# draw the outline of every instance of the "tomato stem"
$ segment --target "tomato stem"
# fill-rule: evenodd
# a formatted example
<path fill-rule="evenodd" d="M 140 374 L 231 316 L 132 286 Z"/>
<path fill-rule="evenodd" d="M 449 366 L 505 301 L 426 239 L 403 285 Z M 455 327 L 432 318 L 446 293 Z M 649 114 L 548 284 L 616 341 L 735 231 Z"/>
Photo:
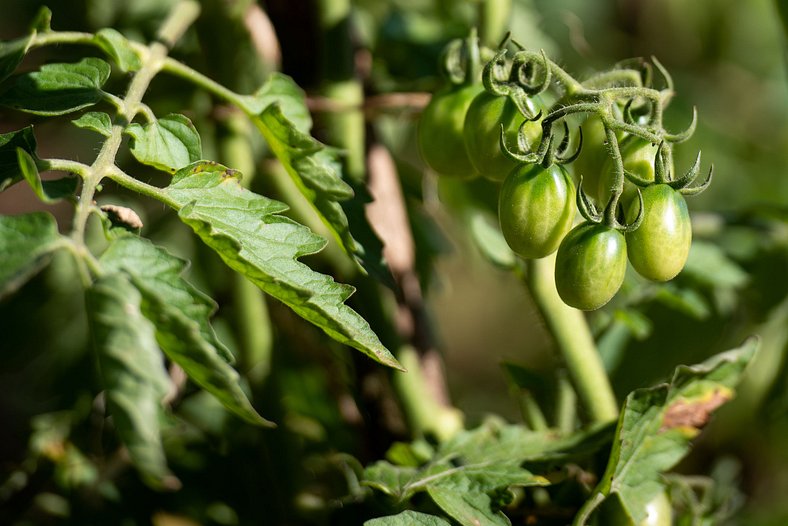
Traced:
<path fill-rule="evenodd" d="M 566 365 L 571 381 L 580 400 L 593 422 L 609 422 L 618 419 L 618 407 L 611 385 L 596 347 L 587 322 L 582 312 L 566 305 L 558 294 L 554 280 L 555 254 L 543 258 L 526 260 L 526 270 L 525 281 L 538 308 L 557 345 L 558 350 Z"/>

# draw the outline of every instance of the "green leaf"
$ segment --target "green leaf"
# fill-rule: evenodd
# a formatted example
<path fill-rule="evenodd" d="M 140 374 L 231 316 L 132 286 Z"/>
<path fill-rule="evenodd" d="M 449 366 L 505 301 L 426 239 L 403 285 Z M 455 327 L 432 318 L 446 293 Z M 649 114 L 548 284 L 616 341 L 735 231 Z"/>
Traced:
<path fill-rule="evenodd" d="M 384 279 L 389 275 L 382 262 L 382 246 L 363 215 L 363 206 L 369 199 L 364 189 L 351 187 L 342 177 L 342 165 L 339 158 L 339 150 L 324 145 L 309 135 L 311 121 L 303 92 L 289 77 L 275 73 L 256 94 L 242 99 L 242 108 L 257 127 L 300 191 L 307 199 L 343 249 L 348 254 L 364 269 Z M 364 244 L 357 241 L 356 236 L 360 236 Z"/>
<path fill-rule="evenodd" d="M 30 27 L 31 30 L 38 32 L 50 32 L 51 28 L 52 12 L 47 6 L 41 6 L 32 21 Z"/>
<path fill-rule="evenodd" d="M 109 411 L 112 416 L 119 436 L 128 449 L 132 461 L 148 483 L 156 487 L 172 487 L 178 483 L 168 469 L 162 444 L 160 424 L 161 400 L 170 389 L 171 383 L 163 364 L 163 358 L 156 343 L 154 326 L 141 313 L 142 296 L 123 273 L 113 273 L 97 279 L 86 294 L 86 304 L 91 325 L 92 337 L 97 354 Z"/>
<path fill-rule="evenodd" d="M 155 324 L 157 341 L 161 348 L 170 359 L 182 367 L 189 377 L 212 394 L 230 410 L 247 421 L 259 425 L 272 425 L 256 412 L 241 388 L 239 374 L 227 363 L 233 357 L 218 340 L 209 322 L 209 318 L 216 308 L 216 304 L 180 276 L 188 264 L 144 239 L 133 236 L 123 236 L 113 240 L 99 260 L 108 271 L 124 270 L 130 274 L 132 282 L 143 295 L 142 310 L 145 316 Z"/>
<path fill-rule="evenodd" d="M 36 163 L 31 155 L 21 148 L 17 148 L 18 163 L 25 178 L 40 200 L 46 203 L 52 203 L 67 197 L 73 197 L 77 188 L 78 182 L 76 177 L 66 177 L 54 180 L 42 181 L 40 177 Z"/>
<path fill-rule="evenodd" d="M 10 42 L 0 42 L 0 83 L 11 75 L 22 60 L 29 49 L 35 36 L 35 32 Z"/>
<path fill-rule="evenodd" d="M 466 223 L 469 229 L 471 236 L 479 250 L 486 259 L 495 265 L 503 269 L 513 269 L 517 262 L 517 258 L 505 240 L 496 219 L 478 207 L 469 207 L 466 213 Z"/>
<path fill-rule="evenodd" d="M 491 505 L 492 501 L 489 495 L 472 491 L 461 487 L 456 488 L 430 487 L 428 493 L 434 502 L 445 512 L 464 526 L 512 526 L 509 520 L 501 511 L 493 511 Z"/>
<path fill-rule="evenodd" d="M 46 212 L 38 212 L 29 214 L 14 216 L 0 216 L 0 281 L 0 298 L 16 290 L 32 276 L 45 266 L 51 253 L 60 246 L 61 240 L 54 217 Z"/>
<path fill-rule="evenodd" d="M 193 228 L 203 241 L 220 255 L 226 264 L 249 279 L 265 292 L 285 303 L 299 315 L 322 329 L 334 339 L 357 349 L 383 364 L 399 369 L 399 363 L 382 344 L 364 319 L 343 302 L 354 292 L 353 287 L 337 283 L 329 276 L 315 272 L 296 258 L 317 252 L 325 246 L 325 241 L 305 227 L 279 214 L 287 209 L 286 205 L 254 193 L 240 186 L 237 173 L 215 163 L 199 162 L 178 171 L 169 186 L 163 189 L 162 194 L 168 204 L 178 209 L 181 220 Z"/>
<path fill-rule="evenodd" d="M 582 526 L 602 498 L 616 494 L 626 512 L 637 525 L 645 518 L 647 504 L 663 489 L 661 474 L 676 465 L 689 451 L 692 439 L 698 435 L 714 411 L 734 396 L 734 388 L 758 346 L 758 340 L 752 337 L 739 348 L 715 356 L 696 366 L 678 366 L 670 383 L 632 392 L 626 399 L 618 424 L 607 468 L 594 493 L 575 523 Z"/>
<path fill-rule="evenodd" d="M 110 28 L 100 29 L 95 35 L 94 39 L 99 47 L 116 63 L 122 72 L 138 71 L 142 65 L 140 58 L 134 50 L 130 43 L 122 34 L 115 30 Z"/>
<path fill-rule="evenodd" d="M 308 134 L 312 126 L 311 115 L 306 105 L 304 92 L 289 76 L 275 72 L 254 95 L 246 96 L 242 99 L 243 109 L 247 114 L 257 115 L 263 112 L 266 108 L 275 103 L 279 104 L 285 117 L 302 133 Z"/>
<path fill-rule="evenodd" d="M 408 510 L 398 514 L 369 520 L 364 522 L 364 526 L 452 526 L 445 519 L 435 516 Z"/>
<path fill-rule="evenodd" d="M 86 112 L 77 119 L 72 121 L 72 124 L 78 127 L 94 131 L 108 138 L 111 134 L 112 123 L 111 118 L 107 113 L 101 112 Z"/>
<path fill-rule="evenodd" d="M 32 125 L 22 129 L 4 134 L 0 134 L 0 192 L 19 181 L 23 178 L 23 174 L 20 168 L 16 149 L 21 148 L 31 155 L 35 155 L 36 147 L 36 140 L 32 130 Z"/>
<path fill-rule="evenodd" d="M 0 100 L 3 105 L 23 111 L 39 115 L 51 116 L 67 114 L 93 105 L 100 101 L 105 93 L 101 89 L 111 72 L 109 64 L 100 59 L 89 57 L 75 63 L 60 63 L 44 65 L 38 72 L 27 73 L 19 76 L 9 90 Z"/>
<path fill-rule="evenodd" d="M 202 158 L 202 153 L 200 136 L 190 120 L 185 116 L 178 114 L 171 114 L 162 118 L 144 125 L 133 123 L 127 127 L 126 133 L 131 136 L 130 149 L 135 158 L 140 162 L 168 172 L 174 172 Z"/>

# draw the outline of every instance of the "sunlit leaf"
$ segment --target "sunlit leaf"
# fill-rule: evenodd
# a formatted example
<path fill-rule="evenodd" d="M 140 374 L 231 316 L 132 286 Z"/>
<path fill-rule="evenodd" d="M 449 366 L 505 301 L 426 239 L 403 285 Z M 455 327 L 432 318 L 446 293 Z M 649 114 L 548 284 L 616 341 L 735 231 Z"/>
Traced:
<path fill-rule="evenodd" d="M 449 522 L 442 518 L 435 516 L 408 510 L 396 515 L 376 518 L 364 522 L 364 526 L 450 526 Z"/>
<path fill-rule="evenodd" d="M 142 125 L 135 123 L 130 124 L 125 132 L 132 137 L 130 144 L 131 152 L 138 161 L 164 171 L 174 172 L 202 158 L 201 140 L 198 133 L 190 120 L 185 116 L 178 114 L 171 114 L 152 122 Z"/>
<path fill-rule="evenodd" d="M 122 34 L 115 30 L 110 28 L 100 29 L 95 35 L 94 38 L 97 43 L 118 66 L 121 71 L 126 72 L 135 71 L 141 68 L 141 60 L 127 39 Z"/>
<path fill-rule="evenodd" d="M 384 279 L 388 274 L 382 263 L 382 245 L 367 222 L 363 212 L 363 205 L 370 199 L 361 188 L 354 189 L 343 178 L 339 150 L 322 144 L 309 135 L 311 121 L 303 92 L 289 77 L 275 73 L 255 95 L 244 98 L 242 107 L 257 127 L 300 191 L 310 203 L 346 253 L 350 255 L 365 269 Z"/>
<path fill-rule="evenodd" d="M 94 105 L 102 99 L 103 95 L 101 88 L 109 77 L 111 71 L 109 64 L 100 59 L 89 57 L 75 63 L 60 63 L 43 65 L 39 71 L 21 75 L 17 77 L 9 90 L 0 99 L 3 105 L 26 112 L 48 116 L 65 114 Z"/>
<path fill-rule="evenodd" d="M 220 255 L 226 264 L 249 279 L 264 291 L 286 304 L 302 317 L 318 326 L 334 339 L 357 349 L 383 364 L 394 367 L 400 366 L 360 315 L 343 303 L 355 290 L 350 286 L 336 283 L 331 277 L 315 272 L 296 259 L 317 252 L 324 247 L 326 241 L 305 227 L 279 214 L 287 209 L 286 205 L 254 193 L 240 186 L 237 173 L 215 163 L 199 162 L 178 171 L 171 184 L 162 191 L 167 203 L 179 210 L 180 219 L 193 228 L 203 241 Z"/>
<path fill-rule="evenodd" d="M 103 112 L 86 112 L 77 119 L 72 121 L 73 124 L 78 127 L 94 131 L 106 137 L 111 135 L 112 122 L 110 116 Z"/>
<path fill-rule="evenodd" d="M 130 274 L 132 282 L 142 294 L 142 310 L 145 317 L 152 321 L 156 328 L 156 337 L 161 348 L 170 359 L 182 367 L 193 381 L 214 395 L 229 409 L 245 420 L 258 425 L 268 425 L 272 424 L 257 414 L 241 388 L 239 374 L 227 363 L 232 357 L 229 352 L 218 340 L 209 322 L 209 318 L 216 308 L 216 304 L 180 276 L 186 267 L 186 262 L 169 254 L 166 250 L 155 246 L 147 240 L 133 236 L 123 236 L 113 240 L 100 259 L 103 266 L 112 271 L 124 270 Z"/>
<path fill-rule="evenodd" d="M 434 502 L 445 512 L 464 526 L 512 526 L 509 520 L 501 511 L 493 511 L 491 504 L 492 500 L 488 494 L 471 491 L 466 487 L 460 486 L 453 488 L 438 486 L 428 487 L 428 493 Z"/>
<path fill-rule="evenodd" d="M 744 343 L 740 348 L 717 355 L 696 366 L 678 366 L 670 383 L 635 391 L 628 396 L 624 404 L 606 471 L 588 502 L 598 504 L 604 497 L 616 494 L 626 512 L 637 525 L 645 518 L 646 504 L 664 489 L 660 478 L 661 474 L 676 465 L 689 451 L 691 442 L 708 422 L 713 412 L 735 395 L 733 390 L 758 346 L 758 340 L 753 338 Z M 576 524 L 583 525 L 595 506 L 589 504 Z"/>
<path fill-rule="evenodd" d="M 97 279 L 86 294 L 92 337 L 98 358 L 100 372 L 105 389 L 107 405 L 118 434 L 125 445 L 134 464 L 149 484 L 158 487 L 172 487 L 177 483 L 167 466 L 161 439 L 160 416 L 162 399 L 172 385 L 164 366 L 163 357 L 157 346 L 154 325 L 143 316 L 141 309 L 142 295 L 123 273 L 113 273 Z"/>
<path fill-rule="evenodd" d="M 42 212 L 14 216 L 0 216 L 0 264 L 0 298 L 13 292 L 46 265 L 52 252 L 58 248 L 60 240 L 55 219 L 52 215 Z"/>

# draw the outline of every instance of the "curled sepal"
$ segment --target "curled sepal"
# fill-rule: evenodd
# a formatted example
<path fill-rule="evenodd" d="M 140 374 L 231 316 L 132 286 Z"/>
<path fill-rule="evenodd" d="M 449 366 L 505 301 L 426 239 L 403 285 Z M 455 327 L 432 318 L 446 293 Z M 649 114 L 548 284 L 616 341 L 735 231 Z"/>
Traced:
<path fill-rule="evenodd" d="M 514 83 L 528 95 L 533 96 L 543 92 L 548 88 L 551 81 L 551 71 L 549 61 L 544 51 L 545 50 L 541 50 L 540 55 L 529 51 L 519 51 L 514 55 L 509 80 Z"/>
<path fill-rule="evenodd" d="M 576 200 L 578 209 L 583 218 L 592 223 L 601 223 L 603 219 L 603 215 L 595 206 L 583 189 L 583 178 L 581 174 L 577 189 Z"/>
<path fill-rule="evenodd" d="M 628 224 L 622 223 L 614 218 L 614 223 L 613 227 L 619 230 L 623 230 L 627 234 L 634 232 L 639 228 L 644 218 L 644 203 L 642 193 L 639 187 L 637 188 L 638 200 L 639 204 L 638 209 L 638 213 L 634 221 Z"/>
<path fill-rule="evenodd" d="M 541 107 L 535 114 L 533 104 L 526 93 L 518 89 L 513 89 L 509 94 L 510 100 L 514 103 L 518 110 L 528 122 L 534 122 L 542 119 L 543 113 Z"/>
<path fill-rule="evenodd" d="M 653 68 L 651 64 L 642 57 L 634 57 L 617 62 L 615 66 L 617 70 L 633 70 L 638 72 L 640 76 L 642 85 L 644 87 L 651 87 L 653 80 Z"/>
<path fill-rule="evenodd" d="M 478 82 L 478 78 L 480 65 L 480 52 L 478 38 L 476 28 L 472 28 L 467 38 L 452 40 L 443 50 L 440 61 L 443 75 L 453 84 L 457 85 L 464 84 L 468 85 Z"/>
<path fill-rule="evenodd" d="M 582 149 L 583 143 L 583 135 L 582 128 L 578 126 L 578 144 L 574 152 L 568 156 L 565 155 L 570 143 L 570 137 L 568 124 L 564 120 L 564 136 L 561 143 L 557 149 L 554 161 L 559 164 L 567 164 L 572 162 L 577 159 Z"/>
<path fill-rule="evenodd" d="M 711 183 L 713 176 L 713 163 L 710 167 L 708 174 L 704 182 L 700 185 L 692 187 L 686 186 L 688 187 L 679 188 L 678 190 L 681 194 L 686 195 L 696 195 L 706 190 Z"/>
<path fill-rule="evenodd" d="M 524 132 L 523 127 L 529 123 L 528 119 L 521 124 L 518 134 L 517 145 L 517 150 L 512 150 L 506 142 L 506 132 L 503 124 L 500 125 L 500 146 L 503 153 L 511 159 L 524 163 L 535 163 L 540 161 L 539 153 L 528 151 L 527 142 Z"/>
<path fill-rule="evenodd" d="M 665 148 L 664 141 L 661 141 L 656 151 L 654 163 L 654 171 L 655 181 L 658 183 L 666 183 L 671 180 L 672 176 L 668 168 L 673 163 L 668 159 L 666 163 L 666 156 L 673 155 Z M 638 183 L 630 178 L 633 182 L 639 186 L 647 186 Z"/>
<path fill-rule="evenodd" d="M 697 177 L 700 170 L 701 152 L 699 151 L 693 164 L 689 170 L 683 175 L 680 178 L 665 182 L 670 186 L 676 190 L 682 189 L 690 185 Z"/>
<path fill-rule="evenodd" d="M 628 100 L 623 109 L 623 118 L 624 122 L 630 124 L 638 126 L 645 124 L 653 124 L 655 117 L 655 113 L 653 110 L 653 101 L 648 100 L 633 109 L 635 98 L 633 97 Z"/>
<path fill-rule="evenodd" d="M 667 91 L 672 95 L 674 89 L 674 85 L 672 77 L 665 67 L 661 63 L 655 56 L 652 56 L 651 59 L 653 63 L 657 70 L 663 78 L 665 82 L 665 87 L 663 91 Z"/>
<path fill-rule="evenodd" d="M 504 48 L 500 48 L 493 58 L 485 65 L 482 75 L 482 81 L 485 88 L 490 93 L 500 96 L 506 96 L 512 91 L 508 83 L 508 66 L 506 58 L 507 50 Z"/>
<path fill-rule="evenodd" d="M 665 140 L 666 140 L 672 143 L 680 143 L 685 141 L 689 139 L 694 133 L 696 129 L 697 123 L 697 108 L 693 105 L 693 110 L 692 119 L 690 124 L 684 131 L 673 134 L 666 133 L 664 136 Z"/>

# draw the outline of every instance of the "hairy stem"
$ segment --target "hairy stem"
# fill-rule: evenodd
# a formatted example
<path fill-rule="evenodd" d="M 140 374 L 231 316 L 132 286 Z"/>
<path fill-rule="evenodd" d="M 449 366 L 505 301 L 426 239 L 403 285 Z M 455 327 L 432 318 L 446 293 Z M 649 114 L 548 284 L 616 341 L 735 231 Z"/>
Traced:
<path fill-rule="evenodd" d="M 608 422 L 618 419 L 618 409 L 614 394 L 583 313 L 566 305 L 561 299 L 557 292 L 554 279 L 555 254 L 544 258 L 527 261 L 526 283 L 549 330 L 556 342 L 558 350 L 564 361 L 580 401 L 594 422 Z"/>
<path fill-rule="evenodd" d="M 97 187 L 102 179 L 116 172 L 115 160 L 120 146 L 125 128 L 140 109 L 140 103 L 154 76 L 159 72 L 168 53 L 168 46 L 178 40 L 199 14 L 199 4 L 191 0 L 182 0 L 173 9 L 163 24 L 158 36 L 159 40 L 150 45 L 148 52 L 143 58 L 143 66 L 133 77 L 111 130 L 110 135 L 104 143 L 96 159 L 84 175 L 82 189 L 75 213 L 71 236 L 77 244 L 84 244 L 85 229 Z"/>

